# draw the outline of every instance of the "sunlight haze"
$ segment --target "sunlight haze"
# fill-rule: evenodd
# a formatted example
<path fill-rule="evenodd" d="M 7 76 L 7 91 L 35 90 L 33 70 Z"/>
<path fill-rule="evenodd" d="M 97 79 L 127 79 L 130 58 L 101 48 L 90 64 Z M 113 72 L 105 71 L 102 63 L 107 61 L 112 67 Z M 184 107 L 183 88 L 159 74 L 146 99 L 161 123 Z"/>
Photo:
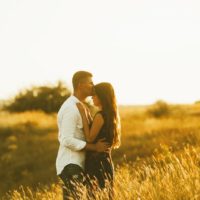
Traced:
<path fill-rule="evenodd" d="M 200 1 L 172 0 L 165 1 L 161 0 L 122 0 L 99 1 L 93 0 L 58 0 L 9 0 L 0 2 L 0 65 L 1 69 L 0 78 L 0 99 L 10 98 L 21 89 L 36 85 L 56 83 L 60 79 L 71 85 L 71 79 L 76 70 L 88 70 L 94 75 L 94 83 L 103 82 L 111 82 L 115 88 L 119 104 L 149 104 L 161 99 L 171 103 L 193 103 L 200 99 L 199 89 L 200 81 L 198 73 L 200 65 L 200 5 Z"/>

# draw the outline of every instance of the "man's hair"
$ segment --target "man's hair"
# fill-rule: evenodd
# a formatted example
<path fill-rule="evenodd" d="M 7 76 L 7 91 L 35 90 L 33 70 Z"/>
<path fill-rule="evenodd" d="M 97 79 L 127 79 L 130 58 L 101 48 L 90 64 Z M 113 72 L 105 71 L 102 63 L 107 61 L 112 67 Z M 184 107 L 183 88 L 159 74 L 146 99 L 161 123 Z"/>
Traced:
<path fill-rule="evenodd" d="M 72 82 L 74 90 L 76 89 L 79 84 L 80 83 L 84 82 L 86 78 L 87 80 L 88 77 L 92 77 L 93 76 L 90 72 L 84 71 L 79 71 L 77 72 L 73 75 Z"/>

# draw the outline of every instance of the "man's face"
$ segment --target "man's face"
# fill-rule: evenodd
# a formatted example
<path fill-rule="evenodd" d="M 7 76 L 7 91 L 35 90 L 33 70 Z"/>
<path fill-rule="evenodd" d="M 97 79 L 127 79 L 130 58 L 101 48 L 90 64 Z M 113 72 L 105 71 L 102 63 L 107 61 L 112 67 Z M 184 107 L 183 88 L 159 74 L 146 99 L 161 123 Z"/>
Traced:
<path fill-rule="evenodd" d="M 94 88 L 94 85 L 91 77 L 89 77 L 85 79 L 80 85 L 80 91 L 81 91 L 83 95 L 87 97 L 88 96 L 92 96 Z"/>

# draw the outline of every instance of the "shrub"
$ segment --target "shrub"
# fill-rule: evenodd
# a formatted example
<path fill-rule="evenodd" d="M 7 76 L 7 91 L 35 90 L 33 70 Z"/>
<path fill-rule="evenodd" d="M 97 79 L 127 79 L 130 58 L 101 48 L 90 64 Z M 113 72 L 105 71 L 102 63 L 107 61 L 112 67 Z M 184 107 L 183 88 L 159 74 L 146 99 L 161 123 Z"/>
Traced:
<path fill-rule="evenodd" d="M 170 112 L 170 106 L 165 102 L 161 100 L 159 100 L 148 109 L 147 108 L 147 113 L 151 116 L 158 118 L 164 116 L 168 115 Z"/>

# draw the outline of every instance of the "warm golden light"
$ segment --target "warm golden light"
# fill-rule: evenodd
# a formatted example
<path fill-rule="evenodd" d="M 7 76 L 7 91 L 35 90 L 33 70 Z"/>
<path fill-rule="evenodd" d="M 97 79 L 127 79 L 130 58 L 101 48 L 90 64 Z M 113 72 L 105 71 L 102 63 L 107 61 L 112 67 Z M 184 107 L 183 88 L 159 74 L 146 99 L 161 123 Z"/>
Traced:
<path fill-rule="evenodd" d="M 186 103 L 192 103 L 200 98 L 198 94 L 200 80 L 198 76 L 200 41 L 199 37 L 200 33 L 200 15 L 199 11 L 200 5 L 199 1 L 183 1 L 179 0 L 161 1 L 157 0 L 149 1 L 118 1 L 100 2 L 87 0 L 75 2 L 59 1 L 25 1 L 1 1 L 0 6 L 0 53 L 1 57 L 0 62 L 1 69 L 0 78 L 0 98 L 8 98 L 24 87 L 55 82 L 60 79 L 70 84 L 73 73 L 78 70 L 87 70 L 93 72 L 95 82 L 108 81 L 114 84 L 118 98 L 118 103 L 123 104 L 142 104 L 151 103 L 161 99 L 171 102 Z"/>

